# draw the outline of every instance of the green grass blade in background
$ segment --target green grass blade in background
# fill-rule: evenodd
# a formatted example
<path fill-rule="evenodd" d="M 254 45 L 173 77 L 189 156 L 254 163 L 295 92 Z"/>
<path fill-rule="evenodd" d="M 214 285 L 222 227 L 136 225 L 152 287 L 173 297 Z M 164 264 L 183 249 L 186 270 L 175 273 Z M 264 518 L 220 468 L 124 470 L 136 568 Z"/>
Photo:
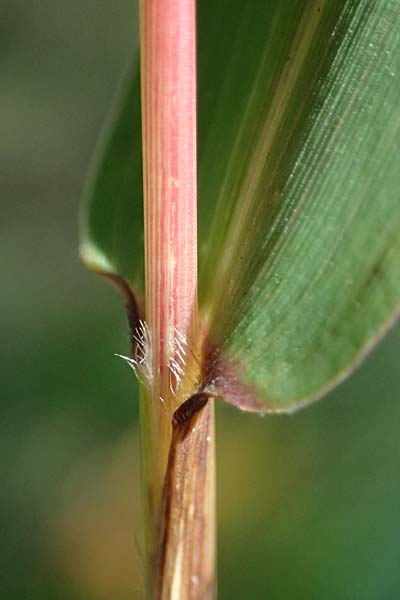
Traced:
<path fill-rule="evenodd" d="M 400 3 L 396 0 L 317 2 L 247 1 L 234 8 L 222 3 L 200 3 L 200 120 L 208 137 L 200 151 L 200 240 L 203 244 L 200 286 L 203 314 L 210 325 L 210 338 L 231 365 L 230 374 L 219 371 L 216 387 L 227 401 L 246 407 L 246 387 L 264 401 L 265 410 L 289 411 L 320 395 L 346 374 L 392 321 L 400 303 Z"/>
<path fill-rule="evenodd" d="M 141 135 L 140 90 L 138 69 L 131 68 L 123 79 L 111 117 L 104 130 L 93 166 L 88 188 L 82 217 L 81 238 L 81 255 L 86 265 L 92 270 L 121 277 L 136 291 L 143 291 L 144 265 L 144 248 Z"/>

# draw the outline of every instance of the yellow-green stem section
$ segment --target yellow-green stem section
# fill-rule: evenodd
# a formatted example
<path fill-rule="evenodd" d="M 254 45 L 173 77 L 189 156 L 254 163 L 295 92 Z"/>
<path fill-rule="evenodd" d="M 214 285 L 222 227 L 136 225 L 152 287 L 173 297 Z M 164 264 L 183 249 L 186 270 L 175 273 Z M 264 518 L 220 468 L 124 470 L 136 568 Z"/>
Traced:
<path fill-rule="evenodd" d="M 146 563 L 148 570 L 147 577 L 151 576 L 151 565 L 155 560 L 157 529 L 160 516 L 160 506 L 171 439 L 171 419 L 160 413 L 153 411 L 151 392 L 146 386 L 140 385 L 140 425 L 142 464 L 142 473 L 144 504 L 145 543 Z"/>

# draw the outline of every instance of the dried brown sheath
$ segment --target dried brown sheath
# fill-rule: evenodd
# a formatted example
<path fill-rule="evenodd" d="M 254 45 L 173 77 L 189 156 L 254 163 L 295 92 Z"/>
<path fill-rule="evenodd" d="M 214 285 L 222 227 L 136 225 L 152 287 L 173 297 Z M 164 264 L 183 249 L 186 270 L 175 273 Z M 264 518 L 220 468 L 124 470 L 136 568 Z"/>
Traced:
<path fill-rule="evenodd" d="M 162 501 L 158 551 L 155 570 L 153 599 L 158 600 L 186 599 L 191 600 L 211 600 L 214 596 L 215 531 L 214 414 L 214 400 L 204 393 L 200 393 L 191 397 L 176 411 L 172 422 L 173 430 Z"/>

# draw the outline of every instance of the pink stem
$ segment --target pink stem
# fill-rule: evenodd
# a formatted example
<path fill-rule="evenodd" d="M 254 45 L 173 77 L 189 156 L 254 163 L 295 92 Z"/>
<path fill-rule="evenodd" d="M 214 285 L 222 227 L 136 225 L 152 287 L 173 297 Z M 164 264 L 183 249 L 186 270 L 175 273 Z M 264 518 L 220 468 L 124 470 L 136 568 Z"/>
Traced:
<path fill-rule="evenodd" d="M 142 388 L 143 399 L 141 405 L 143 462 L 148 511 L 147 545 L 151 562 L 158 553 L 157 547 L 163 490 L 171 441 L 171 423 L 174 410 L 195 392 L 200 375 L 199 363 L 196 359 L 196 346 L 200 345 L 197 332 L 197 251 L 196 104 L 196 33 L 195 0 L 140 0 L 140 27 L 144 196 L 146 300 L 145 317 L 148 330 L 146 356 L 147 387 Z"/>
<path fill-rule="evenodd" d="M 177 352 L 177 334 L 189 340 L 197 319 L 197 232 L 196 161 L 196 49 L 195 0 L 141 0 L 141 62 L 144 174 L 146 301 L 146 318 L 152 340 L 153 368 L 159 394 L 168 397 L 164 399 L 171 410 L 176 407 L 169 391 L 171 387 L 170 361 Z"/>

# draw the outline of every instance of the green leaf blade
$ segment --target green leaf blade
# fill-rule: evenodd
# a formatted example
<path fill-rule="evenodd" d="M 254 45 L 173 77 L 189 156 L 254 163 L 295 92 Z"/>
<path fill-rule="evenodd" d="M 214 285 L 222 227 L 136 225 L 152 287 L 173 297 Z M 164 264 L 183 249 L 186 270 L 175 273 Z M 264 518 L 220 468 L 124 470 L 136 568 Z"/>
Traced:
<path fill-rule="evenodd" d="M 101 273 L 119 276 L 138 292 L 143 292 L 144 284 L 144 246 L 141 135 L 140 87 L 139 69 L 135 67 L 129 69 L 122 81 L 116 97 L 116 101 L 102 135 L 94 160 L 85 199 L 81 222 L 81 255 L 88 268 Z"/>
<path fill-rule="evenodd" d="M 210 323 L 210 339 L 236 367 L 242 382 L 264 400 L 266 410 L 290 411 L 322 393 L 347 373 L 391 319 L 400 302 L 400 145 L 400 80 L 394 76 L 400 69 L 400 8 L 397 2 L 371 2 L 324 4 L 320 19 L 311 11 L 317 4 L 305 6 L 292 46 L 292 65 L 277 83 L 273 95 L 266 94 L 260 65 L 256 91 L 265 107 L 263 116 L 255 110 L 242 118 L 253 132 L 259 131 L 248 144 L 240 143 L 247 166 L 244 176 L 239 154 L 231 153 L 227 172 L 233 175 L 224 181 L 224 193 L 231 193 L 229 210 L 224 211 L 224 197 L 220 197 L 220 216 L 216 210 L 214 231 L 223 230 L 223 243 L 210 241 L 210 254 L 218 265 L 204 304 L 205 315 Z M 242 186 L 237 185 L 235 174 L 241 169 Z M 267 52 L 261 61 L 275 61 Z"/>
<path fill-rule="evenodd" d="M 243 408 L 252 408 L 252 395 L 263 401 L 263 410 L 290 411 L 321 395 L 352 370 L 395 318 L 400 302 L 400 6 L 396 0 L 339 0 L 335 2 L 247 0 L 243 2 L 200 0 L 198 5 L 199 115 L 199 291 L 201 315 L 210 345 L 218 348 L 226 364 L 227 378 L 220 395 Z M 143 291 L 143 228 L 140 102 L 139 79 L 131 75 L 95 170 L 83 220 L 81 249 L 85 262 L 93 269 L 122 277 L 136 291 Z M 236 392 L 230 395 L 229 379 L 236 378 Z"/>

